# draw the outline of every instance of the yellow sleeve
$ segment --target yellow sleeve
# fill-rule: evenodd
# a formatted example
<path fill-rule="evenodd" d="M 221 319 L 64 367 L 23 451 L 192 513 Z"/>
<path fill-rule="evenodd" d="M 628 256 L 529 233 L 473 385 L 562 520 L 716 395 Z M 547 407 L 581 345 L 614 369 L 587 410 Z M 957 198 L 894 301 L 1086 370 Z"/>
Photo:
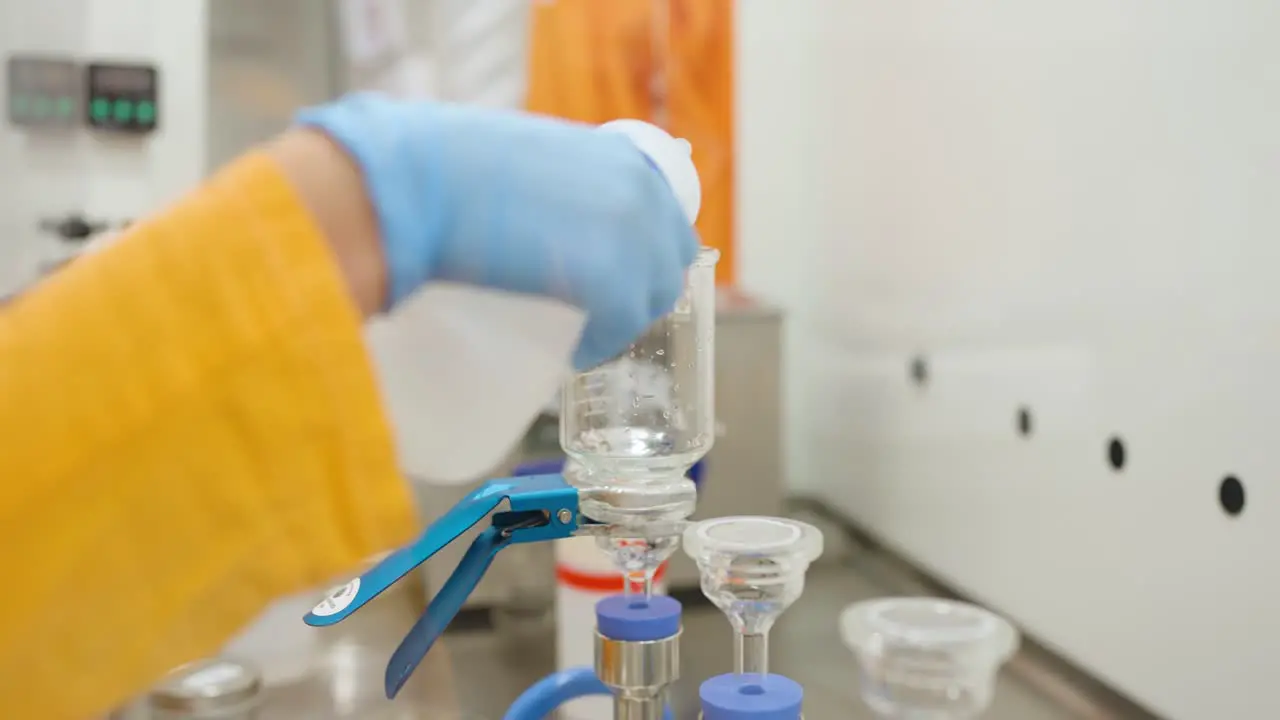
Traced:
<path fill-rule="evenodd" d="M 407 489 L 399 475 L 357 315 L 325 241 L 278 168 L 266 156 L 248 156 L 158 217 L 141 224 L 114 245 L 72 264 L 0 311 L 0 567 L 6 575 L 0 602 L 0 716 L 29 720 L 90 720 L 149 686 L 155 678 L 182 662 L 210 655 L 276 597 L 331 581 L 369 556 L 409 538 L 415 525 Z"/>

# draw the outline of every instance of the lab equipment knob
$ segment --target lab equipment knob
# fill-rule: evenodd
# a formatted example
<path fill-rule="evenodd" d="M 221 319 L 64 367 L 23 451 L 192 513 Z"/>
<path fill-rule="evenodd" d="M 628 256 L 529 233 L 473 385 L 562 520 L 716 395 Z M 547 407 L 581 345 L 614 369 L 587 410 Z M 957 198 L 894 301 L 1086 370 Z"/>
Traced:
<path fill-rule="evenodd" d="M 40 229 L 45 232 L 56 234 L 64 242 L 75 244 L 81 244 L 87 241 L 95 235 L 110 228 L 110 224 L 102 221 L 92 221 L 88 220 L 78 213 L 73 213 L 61 219 L 48 219 L 40 221 Z"/>

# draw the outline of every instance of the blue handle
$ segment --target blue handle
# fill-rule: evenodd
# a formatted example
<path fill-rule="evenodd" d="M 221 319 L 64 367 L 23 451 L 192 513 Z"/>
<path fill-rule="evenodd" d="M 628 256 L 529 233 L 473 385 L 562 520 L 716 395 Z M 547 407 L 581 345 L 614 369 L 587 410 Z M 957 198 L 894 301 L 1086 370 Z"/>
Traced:
<path fill-rule="evenodd" d="M 612 694 L 608 687 L 601 682 L 591 668 L 579 667 L 556 672 L 542 679 L 529 688 L 514 702 L 503 716 L 503 720 L 543 720 L 554 713 L 564 703 L 582 697 Z M 664 720 L 673 720 L 674 716 L 669 706 L 664 709 Z"/>
<path fill-rule="evenodd" d="M 347 588 L 354 586 L 356 592 L 339 607 L 330 607 L 322 615 L 313 610 L 303 618 L 308 625 L 319 627 L 330 626 L 344 620 L 498 508 L 505 500 L 511 511 L 495 515 L 494 522 L 509 528 L 530 520 L 547 520 L 542 524 L 511 532 L 513 542 L 532 542 L 570 536 L 577 522 L 577 492 L 557 474 L 491 480 L 470 493 L 429 527 L 415 542 L 393 553 L 365 573 Z M 563 510 L 568 512 L 569 522 L 559 521 Z"/>
<path fill-rule="evenodd" d="M 511 536 L 497 527 L 491 527 L 480 534 L 468 550 L 463 559 L 391 656 L 385 674 L 385 690 L 388 698 L 394 698 L 448 625 L 461 609 L 466 600 L 487 571 L 497 553 L 511 542 Z"/>
<path fill-rule="evenodd" d="M 398 550 L 314 608 L 303 620 L 310 626 L 329 626 L 342 621 L 493 512 L 492 526 L 479 534 L 457 567 L 391 657 L 386 671 L 385 684 L 388 697 L 395 696 L 480 582 L 499 550 L 509 545 L 570 537 L 578 526 L 578 492 L 556 473 L 488 481 L 471 493 L 430 526 L 415 543 Z M 504 501 L 509 508 L 504 512 L 494 512 Z"/>

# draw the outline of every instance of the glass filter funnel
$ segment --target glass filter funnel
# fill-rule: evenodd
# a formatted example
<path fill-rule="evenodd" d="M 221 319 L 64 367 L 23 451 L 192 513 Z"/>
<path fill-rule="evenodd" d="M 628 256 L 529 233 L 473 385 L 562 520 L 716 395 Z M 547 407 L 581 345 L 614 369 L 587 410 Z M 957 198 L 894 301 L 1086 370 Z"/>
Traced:
<path fill-rule="evenodd" d="M 823 536 L 817 528 L 802 522 L 772 517 L 726 517 L 701 521 L 688 526 L 683 537 L 685 551 L 699 566 L 702 592 L 728 617 L 735 634 L 735 672 L 765 675 L 768 671 L 768 634 L 776 620 L 803 592 L 807 568 L 823 553 Z"/>
<path fill-rule="evenodd" d="M 999 668 L 1016 652 L 1019 642 L 1018 632 L 1008 621 L 984 609 L 967 603 L 929 598 L 887 598 L 855 603 L 844 610 L 839 621 L 845 642 L 855 653 L 862 677 L 861 698 L 879 717 L 909 720 L 963 720 L 979 717 L 991 704 Z"/>
<path fill-rule="evenodd" d="M 652 593 L 654 579 L 658 569 L 675 551 L 679 544 L 680 535 L 696 505 L 697 487 L 686 477 L 651 479 L 634 482 L 615 482 L 611 476 L 595 477 L 575 461 L 571 460 L 565 465 L 564 476 L 568 483 L 580 489 L 580 509 L 583 515 L 602 524 L 588 526 L 590 534 L 595 535 L 597 546 L 611 558 L 614 565 L 625 577 L 624 589 L 628 594 L 638 587 L 642 588 L 646 597 Z"/>
<path fill-rule="evenodd" d="M 656 322 L 620 356 L 571 378 L 561 393 L 560 434 L 562 448 L 571 460 L 565 479 L 581 490 L 581 513 L 608 527 L 598 541 L 625 573 L 651 587 L 653 573 L 676 550 L 682 530 L 696 503 L 696 488 L 686 474 L 711 448 L 715 440 L 714 385 L 715 272 L 719 251 L 703 247 L 686 274 L 684 291 L 672 311 Z"/>
<path fill-rule="evenodd" d="M 714 374 L 715 268 L 720 252 L 703 247 L 687 272 L 684 292 L 671 312 L 656 322 L 619 357 L 573 376 L 562 393 L 561 438 L 562 448 L 593 477 L 628 482 L 684 476 L 711 448 L 714 441 Z"/>

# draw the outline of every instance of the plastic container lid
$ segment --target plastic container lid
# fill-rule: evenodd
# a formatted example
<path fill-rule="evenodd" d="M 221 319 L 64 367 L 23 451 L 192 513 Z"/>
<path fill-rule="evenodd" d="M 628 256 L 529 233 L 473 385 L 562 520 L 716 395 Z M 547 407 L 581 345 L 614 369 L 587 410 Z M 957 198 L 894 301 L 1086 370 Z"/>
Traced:
<path fill-rule="evenodd" d="M 1012 656 L 1019 643 L 1017 631 L 1009 622 L 982 608 L 966 603 L 940 599 L 907 597 L 866 601 L 849 606 L 840 617 L 841 634 L 857 658 L 862 679 L 861 697 L 875 712 L 892 717 L 978 717 L 990 706 L 1000 666 Z"/>
<path fill-rule="evenodd" d="M 963 658 L 974 662 L 980 667 L 1002 663 L 1016 651 L 1019 643 L 1017 632 L 1008 621 L 980 607 L 965 602 L 923 597 L 904 597 L 872 600 L 854 604 L 845 609 L 840 618 L 841 630 L 847 645 L 853 649 L 875 652 L 885 648 L 900 646 L 962 653 Z"/>

